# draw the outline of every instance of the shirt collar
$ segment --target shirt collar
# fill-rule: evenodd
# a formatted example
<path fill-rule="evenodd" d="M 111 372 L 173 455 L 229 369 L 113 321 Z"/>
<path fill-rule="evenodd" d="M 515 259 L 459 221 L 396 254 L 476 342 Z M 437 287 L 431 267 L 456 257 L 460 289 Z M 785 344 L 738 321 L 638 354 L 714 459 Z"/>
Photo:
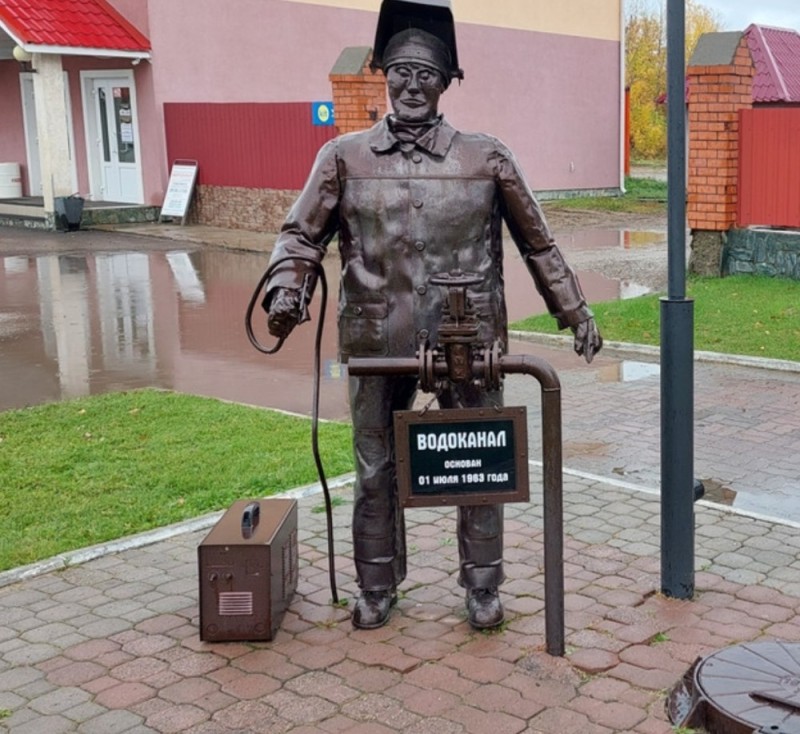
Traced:
<path fill-rule="evenodd" d="M 423 135 L 415 141 L 414 145 L 437 157 L 444 157 L 448 150 L 457 131 L 442 116 L 439 122 Z M 372 129 L 372 140 L 369 145 L 373 152 L 380 153 L 388 152 L 401 143 L 391 130 L 386 117 Z"/>

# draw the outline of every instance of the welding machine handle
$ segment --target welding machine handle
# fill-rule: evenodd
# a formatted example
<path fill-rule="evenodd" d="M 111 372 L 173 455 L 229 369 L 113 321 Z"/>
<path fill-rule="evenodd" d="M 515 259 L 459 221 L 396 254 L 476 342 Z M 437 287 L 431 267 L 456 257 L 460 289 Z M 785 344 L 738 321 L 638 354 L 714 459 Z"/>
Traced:
<path fill-rule="evenodd" d="M 260 516 L 260 504 L 257 502 L 250 502 L 244 509 L 242 514 L 241 527 L 242 535 L 244 539 L 249 539 L 253 534 L 259 522 Z"/>

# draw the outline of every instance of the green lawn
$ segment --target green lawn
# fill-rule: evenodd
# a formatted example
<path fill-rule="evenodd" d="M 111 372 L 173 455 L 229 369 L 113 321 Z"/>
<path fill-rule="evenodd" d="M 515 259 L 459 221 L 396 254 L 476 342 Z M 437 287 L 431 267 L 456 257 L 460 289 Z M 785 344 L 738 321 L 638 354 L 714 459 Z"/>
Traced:
<path fill-rule="evenodd" d="M 546 203 L 553 208 L 622 212 L 657 215 L 666 213 L 667 187 L 666 182 L 648 179 L 625 177 L 625 193 L 619 196 L 605 197 L 578 197 L 552 200 Z"/>
<path fill-rule="evenodd" d="M 698 350 L 800 361 L 800 281 L 759 276 L 740 275 L 726 278 L 689 278 L 686 295 L 694 300 L 694 347 Z M 596 319 L 604 338 L 611 341 L 658 345 L 660 340 L 660 295 L 648 295 L 635 298 L 592 304 Z M 510 324 L 513 330 L 558 333 L 555 321 L 548 315 L 540 315 Z"/>
<path fill-rule="evenodd" d="M 0 515 L 3 524 L 0 539 L 0 571 L 60 553 L 173 523 L 229 506 L 236 499 L 265 496 L 316 481 L 317 477 L 310 446 L 310 420 L 265 410 L 163 391 L 147 390 L 99 396 L 0 413 Z M 352 470 L 351 430 L 348 424 L 322 423 L 319 431 L 321 455 L 329 478 Z"/>
<path fill-rule="evenodd" d="M 266 496 L 317 480 L 310 444 L 311 420 L 260 409 L 163 391 L 145 390 L 99 396 L 0 413 L 0 570 L 226 508 L 236 499 Z M 688 280 L 688 294 L 695 302 L 695 349 L 800 361 L 800 281 L 750 276 Z M 654 345 L 659 343 L 659 295 L 649 295 L 633 299 L 591 305 L 606 340 Z M 642 179 L 629 179 L 626 196 L 558 202 L 560 206 L 637 211 L 641 206 L 663 211 L 667 185 Z M 352 470 L 351 427 L 345 423 L 322 423 L 319 430 L 322 459 L 329 478 Z M 555 321 L 546 314 L 510 324 L 512 329 L 555 333 Z"/>

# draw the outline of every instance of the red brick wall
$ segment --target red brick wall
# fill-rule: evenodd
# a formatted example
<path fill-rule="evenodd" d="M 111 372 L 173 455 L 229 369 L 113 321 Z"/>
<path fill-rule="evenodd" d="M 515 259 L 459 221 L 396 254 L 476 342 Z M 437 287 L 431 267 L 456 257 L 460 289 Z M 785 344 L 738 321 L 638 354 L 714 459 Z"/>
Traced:
<path fill-rule="evenodd" d="M 752 82 L 754 70 L 746 39 L 742 38 L 732 64 L 721 66 L 694 66 L 687 69 L 689 89 L 688 110 L 688 147 L 687 217 L 689 227 L 694 230 L 726 231 L 735 225 L 737 205 L 737 177 L 739 158 L 739 109 L 752 107 Z"/>
<path fill-rule="evenodd" d="M 385 79 L 382 71 L 370 72 L 368 61 L 357 75 L 330 75 L 330 80 L 332 85 L 336 127 L 339 134 L 358 131 L 370 127 L 385 115 L 387 109 Z"/>

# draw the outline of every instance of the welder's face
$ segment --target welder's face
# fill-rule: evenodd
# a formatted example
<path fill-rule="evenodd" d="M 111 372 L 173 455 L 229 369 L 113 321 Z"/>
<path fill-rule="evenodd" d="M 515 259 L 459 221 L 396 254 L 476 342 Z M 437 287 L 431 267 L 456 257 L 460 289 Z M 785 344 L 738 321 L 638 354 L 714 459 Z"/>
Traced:
<path fill-rule="evenodd" d="M 405 62 L 390 66 L 386 73 L 389 98 L 396 117 L 400 120 L 411 122 L 423 122 L 434 118 L 438 113 L 438 101 L 445 87 L 440 73 L 429 66 L 410 62 Z"/>

